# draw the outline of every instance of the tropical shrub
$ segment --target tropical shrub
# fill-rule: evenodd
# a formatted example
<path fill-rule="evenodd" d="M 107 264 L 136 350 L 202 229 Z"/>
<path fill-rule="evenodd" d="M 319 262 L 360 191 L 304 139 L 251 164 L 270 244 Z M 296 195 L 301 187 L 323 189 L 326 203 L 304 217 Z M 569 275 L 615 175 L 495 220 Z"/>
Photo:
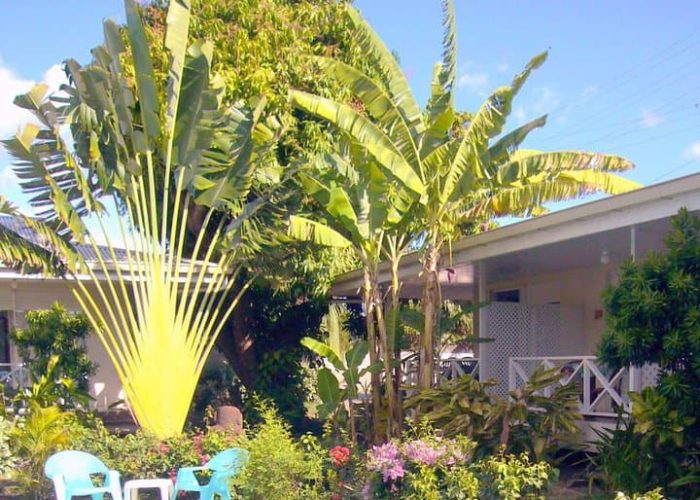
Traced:
<path fill-rule="evenodd" d="M 8 478 L 15 468 L 17 463 L 16 457 L 12 451 L 11 442 L 11 432 L 13 428 L 13 422 L 5 417 L 0 416 L 0 479 Z"/>
<path fill-rule="evenodd" d="M 250 431 L 250 436 L 243 435 L 236 441 L 237 445 L 249 451 L 249 461 L 242 473 L 233 480 L 234 489 L 241 499 L 261 500 L 270 498 L 303 499 L 323 498 L 324 492 L 324 465 L 328 459 L 328 451 L 321 448 L 313 436 L 305 436 L 297 443 L 291 434 L 289 425 L 281 419 L 276 410 L 267 403 L 258 403 L 262 422 L 254 429 Z"/>
<path fill-rule="evenodd" d="M 356 417 L 353 402 L 358 398 L 358 388 L 364 375 L 371 372 L 376 373 L 382 370 L 382 363 L 375 363 L 361 368 L 369 351 L 369 343 L 365 340 L 351 340 L 349 332 L 346 328 L 347 312 L 336 304 L 331 304 L 323 323 L 328 335 L 324 342 L 310 337 L 303 338 L 301 343 L 324 361 L 325 365 L 316 371 L 316 392 L 321 402 L 317 407 L 318 415 L 322 418 L 330 418 L 336 427 L 339 421 L 348 422 L 351 441 L 357 445 Z"/>
<path fill-rule="evenodd" d="M 526 454 L 516 455 L 506 454 L 501 451 L 490 457 L 478 462 L 471 461 L 476 444 L 464 436 L 449 439 L 440 436 L 423 425 L 414 436 L 402 442 L 394 441 L 372 447 L 367 453 L 366 468 L 369 473 L 363 492 L 366 498 L 399 498 L 429 500 L 452 499 L 477 499 L 537 497 L 543 496 L 558 478 L 558 471 L 544 462 L 531 462 Z"/>
<path fill-rule="evenodd" d="M 142 478 L 175 477 L 179 467 L 203 465 L 215 454 L 235 445 L 236 438 L 229 432 L 212 428 L 195 432 L 189 432 L 163 440 L 140 430 L 132 434 L 121 436 L 109 432 L 98 419 L 89 426 L 76 424 L 72 431 L 71 448 L 87 452 L 99 457 L 107 466 L 120 472 L 123 480 Z"/>
<path fill-rule="evenodd" d="M 480 499 L 545 498 L 545 494 L 558 478 L 558 471 L 545 462 L 532 463 L 526 453 L 518 456 L 501 453 L 485 459 L 475 465 L 475 470 L 480 480 Z"/>
<path fill-rule="evenodd" d="M 604 293 L 607 327 L 599 347 L 599 358 L 614 371 L 629 365 L 657 364 L 659 368 L 656 387 L 631 395 L 633 413 L 620 417 L 631 421 L 617 429 L 602 445 L 604 459 L 600 461 L 601 471 L 611 489 L 640 493 L 660 485 L 667 494 L 695 497 L 700 495 L 700 367 L 698 355 L 700 351 L 700 220 L 682 209 L 673 219 L 672 228 L 665 240 L 666 252 L 651 253 L 643 262 L 628 261 L 620 268 L 618 282 Z M 621 469 L 615 469 L 623 451 L 631 464 Z M 611 443 L 621 443 L 621 449 L 615 449 Z"/>
<path fill-rule="evenodd" d="M 438 387 L 422 391 L 406 400 L 405 409 L 416 411 L 420 419 L 439 429 L 447 436 L 467 435 L 477 443 L 476 456 L 481 457 L 494 453 L 503 446 L 510 453 L 527 452 L 539 460 L 552 457 L 563 444 L 570 443 L 578 430 L 576 423 L 578 417 L 578 389 L 572 384 L 563 385 L 559 383 L 563 375 L 557 368 L 546 370 L 542 366 L 533 372 L 526 386 L 509 392 L 509 399 L 491 395 L 487 389 L 496 384 L 494 380 L 480 382 L 469 376 L 450 381 Z M 547 397 L 539 395 L 545 387 L 553 387 L 551 396 Z"/>
<path fill-rule="evenodd" d="M 29 409 L 28 415 L 17 423 L 9 433 L 10 445 L 11 450 L 16 460 L 16 467 L 12 476 L 13 480 L 17 483 L 21 491 L 35 498 L 47 498 L 50 484 L 44 477 L 43 470 L 44 464 L 49 457 L 56 452 L 68 447 L 71 442 L 72 434 L 70 430 L 73 417 L 70 413 L 64 412 L 57 407 L 50 407 L 44 408 L 34 404 Z"/>
<path fill-rule="evenodd" d="M 47 310 L 27 311 L 26 316 L 27 327 L 12 332 L 12 339 L 29 372 L 32 385 L 39 385 L 26 393 L 20 395 L 19 400 L 35 400 L 42 406 L 60 405 L 64 409 L 86 408 L 88 400 L 89 377 L 95 373 L 98 366 L 89 359 L 85 345 L 85 340 L 90 333 L 90 323 L 84 314 L 68 312 L 60 303 L 56 302 Z"/>
<path fill-rule="evenodd" d="M 664 500 L 665 498 L 660 487 L 642 494 L 633 494 L 630 496 L 622 492 L 617 492 L 614 500 Z"/>

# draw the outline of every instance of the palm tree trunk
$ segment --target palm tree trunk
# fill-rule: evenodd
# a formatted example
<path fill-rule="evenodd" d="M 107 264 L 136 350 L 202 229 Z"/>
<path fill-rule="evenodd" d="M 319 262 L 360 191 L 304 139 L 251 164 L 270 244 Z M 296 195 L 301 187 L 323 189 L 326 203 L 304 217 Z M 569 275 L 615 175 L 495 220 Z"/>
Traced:
<path fill-rule="evenodd" d="M 419 390 L 429 389 L 434 384 L 434 357 L 435 337 L 439 322 L 439 315 L 441 303 L 439 280 L 439 259 L 440 253 L 435 241 L 431 242 L 426 250 L 423 268 L 424 284 L 422 302 L 425 321 L 420 344 L 419 371 Z"/>
<path fill-rule="evenodd" d="M 366 318 L 366 326 L 369 348 L 369 357 L 370 365 L 376 363 L 377 359 L 377 352 L 376 337 L 374 319 L 374 313 L 372 305 L 373 299 L 370 274 L 366 269 L 364 275 L 363 296 Z M 381 411 L 380 392 L 380 381 L 379 374 L 372 371 L 371 376 L 372 419 L 372 441 L 376 442 L 379 435 L 381 426 L 380 415 Z"/>

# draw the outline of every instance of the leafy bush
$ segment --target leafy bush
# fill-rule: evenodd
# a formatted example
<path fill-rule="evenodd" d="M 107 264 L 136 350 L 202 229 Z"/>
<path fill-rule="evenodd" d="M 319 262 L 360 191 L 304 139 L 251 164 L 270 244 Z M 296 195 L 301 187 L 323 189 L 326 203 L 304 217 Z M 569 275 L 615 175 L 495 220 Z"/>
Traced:
<path fill-rule="evenodd" d="M 413 438 L 400 443 L 395 441 L 376 446 L 367 452 L 366 467 L 370 473 L 364 491 L 366 498 L 399 498 L 429 500 L 452 499 L 486 499 L 499 498 L 510 499 L 543 495 L 558 478 L 558 471 L 544 462 L 531 463 L 526 453 L 518 456 L 501 453 L 479 462 L 472 462 L 472 454 L 476 444 L 463 436 L 451 439 L 442 438 L 423 425 Z"/>
<path fill-rule="evenodd" d="M 615 500 L 664 500 L 665 498 L 662 493 L 661 488 L 657 488 L 646 493 L 640 494 L 634 494 L 630 496 L 622 492 L 618 492 L 616 495 Z"/>
<path fill-rule="evenodd" d="M 645 389 L 640 395 L 632 395 L 633 409 L 629 425 L 617 431 L 619 435 L 610 437 L 609 442 L 619 443 L 633 465 L 622 468 L 625 474 L 614 468 L 621 452 L 604 443 L 605 458 L 599 464 L 610 488 L 639 492 L 660 486 L 669 493 L 677 493 L 687 498 L 700 496 L 700 404 L 700 364 L 697 357 L 700 352 L 700 220 L 682 209 L 673 220 L 673 228 L 665 240 L 667 251 L 663 253 L 651 253 L 644 262 L 627 261 L 620 269 L 618 283 L 606 291 L 604 296 L 608 326 L 599 346 L 599 357 L 614 371 L 629 365 L 640 366 L 649 363 L 658 364 L 659 372 L 656 389 Z M 633 443 L 623 441 L 628 438 L 639 442 Z"/>
<path fill-rule="evenodd" d="M 83 342 L 90 332 L 89 321 L 85 315 L 69 312 L 57 301 L 47 310 L 28 311 L 26 315 L 27 328 L 12 332 L 12 340 L 17 347 L 20 355 L 26 364 L 33 384 L 39 384 L 42 390 L 42 394 L 24 394 L 25 398 L 33 399 L 43 406 L 58 404 L 64 409 L 72 409 L 86 405 L 88 398 L 89 377 L 95 373 L 97 365 L 90 361 Z"/>
<path fill-rule="evenodd" d="M 327 460 L 327 452 L 320 447 L 314 438 L 306 435 L 298 444 L 294 439 L 288 426 L 270 405 L 258 403 L 262 422 L 252 432 L 252 437 L 241 436 L 236 443 L 250 452 L 250 459 L 242 474 L 234 479 L 233 483 L 240 498 L 251 499 L 283 498 L 288 499 L 310 499 L 323 497 L 324 481 L 323 467 Z"/>
<path fill-rule="evenodd" d="M 27 417 L 17 423 L 9 433 L 11 449 L 17 459 L 17 466 L 12 476 L 22 491 L 36 498 L 45 498 L 50 488 L 50 484 L 44 479 L 43 468 L 46 461 L 52 454 L 68 447 L 71 441 L 72 433 L 70 432 L 72 415 L 62 411 L 56 407 L 42 408 L 35 404 L 31 406 Z"/>
<path fill-rule="evenodd" d="M 523 387 L 510 392 L 508 399 L 492 396 L 487 391 L 488 387 L 495 385 L 495 381 L 480 382 L 469 376 L 465 376 L 432 389 L 422 391 L 406 400 L 405 407 L 416 411 L 422 420 L 441 430 L 446 436 L 467 435 L 477 442 L 477 456 L 485 456 L 505 447 L 508 452 L 516 453 L 527 452 L 539 460 L 550 457 L 565 443 L 570 442 L 578 430 L 576 423 L 578 417 L 578 388 L 572 383 L 562 386 L 559 382 L 564 375 L 556 368 L 547 370 L 541 367 L 534 371 L 528 383 Z M 553 387 L 551 396 L 545 397 L 539 394 L 546 387 Z"/>
<path fill-rule="evenodd" d="M 16 467 L 17 461 L 11 449 L 11 432 L 13 428 L 13 422 L 0 415 L 0 478 L 7 478 Z"/>
<path fill-rule="evenodd" d="M 526 453 L 518 456 L 505 454 L 499 454 L 488 458 L 476 464 L 475 469 L 480 479 L 481 489 L 479 499 L 494 499 L 501 498 L 505 499 L 526 498 L 544 498 L 544 495 L 558 478 L 558 471 L 545 462 L 531 463 Z"/>
<path fill-rule="evenodd" d="M 99 421 L 95 421 L 92 427 L 77 425 L 73 431 L 72 448 L 90 453 L 98 457 L 109 467 L 120 472 L 124 480 L 140 478 L 174 477 L 180 467 L 202 465 L 217 453 L 233 446 L 236 438 L 226 431 L 211 429 L 194 433 L 184 433 L 179 436 L 160 441 L 156 437 L 140 431 L 122 437 L 111 433 Z"/>

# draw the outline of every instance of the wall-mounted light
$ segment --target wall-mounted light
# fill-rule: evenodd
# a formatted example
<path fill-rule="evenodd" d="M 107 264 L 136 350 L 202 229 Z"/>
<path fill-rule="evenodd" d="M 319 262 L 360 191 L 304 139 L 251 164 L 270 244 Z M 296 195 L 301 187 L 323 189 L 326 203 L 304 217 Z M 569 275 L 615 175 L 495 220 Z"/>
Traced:
<path fill-rule="evenodd" d="M 600 262 L 602 265 L 606 265 L 610 263 L 611 259 L 610 258 L 610 254 L 608 250 L 602 250 L 600 258 Z"/>

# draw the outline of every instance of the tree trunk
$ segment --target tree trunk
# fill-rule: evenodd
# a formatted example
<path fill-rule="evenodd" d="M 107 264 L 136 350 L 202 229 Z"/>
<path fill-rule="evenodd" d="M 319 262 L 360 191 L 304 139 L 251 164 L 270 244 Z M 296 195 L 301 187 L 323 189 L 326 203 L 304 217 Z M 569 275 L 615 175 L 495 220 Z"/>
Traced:
<path fill-rule="evenodd" d="M 372 297 L 371 280 L 368 270 L 364 274 L 363 296 L 366 318 L 366 326 L 369 348 L 369 360 L 371 365 L 377 362 L 377 352 L 376 337 L 374 319 L 374 313 L 372 305 L 373 298 Z M 379 374 L 372 372 L 371 377 L 372 418 L 372 442 L 376 442 L 380 434 L 381 423 L 380 418 L 381 411 L 380 392 L 380 381 Z"/>
<path fill-rule="evenodd" d="M 398 417 L 396 395 L 394 389 L 392 364 L 393 350 L 389 344 L 386 324 L 384 316 L 382 298 L 376 280 L 373 282 L 374 312 L 377 322 L 377 327 L 379 331 L 381 357 L 383 361 L 388 412 L 387 419 L 387 440 L 399 435 L 400 422 L 398 421 Z"/>
<path fill-rule="evenodd" d="M 435 244 L 431 243 L 426 250 L 423 268 L 424 284 L 422 303 L 425 320 L 424 327 L 420 341 L 419 374 L 419 390 L 429 389 L 434 384 L 434 357 L 435 337 L 439 324 L 439 316 L 441 304 L 439 281 L 439 250 Z"/>
<path fill-rule="evenodd" d="M 246 318 L 246 311 L 250 306 L 250 300 L 248 294 L 244 294 L 232 313 L 231 317 L 217 339 L 217 346 L 230 363 L 239 378 L 248 391 L 252 392 L 255 388 L 257 373 L 257 361 L 254 337 L 247 327 Z"/>
<path fill-rule="evenodd" d="M 357 435 L 355 419 L 354 412 L 354 406 L 353 399 L 351 396 L 348 400 L 348 417 L 350 421 L 351 443 L 352 441 L 353 446 L 357 447 Z"/>
<path fill-rule="evenodd" d="M 400 321 L 400 285 L 398 272 L 400 261 L 402 254 L 402 250 L 396 249 L 399 251 L 392 256 L 391 263 L 392 275 L 389 312 L 391 316 L 390 320 L 388 324 L 392 325 L 393 331 L 388 332 L 391 341 L 390 346 L 393 350 L 393 359 L 398 360 L 394 369 L 394 381 L 393 390 L 395 395 L 396 405 L 396 413 L 395 417 L 397 424 L 396 437 L 401 437 L 403 418 L 403 403 L 401 395 L 401 382 L 402 376 L 401 353 L 401 346 L 399 341 Z"/>

